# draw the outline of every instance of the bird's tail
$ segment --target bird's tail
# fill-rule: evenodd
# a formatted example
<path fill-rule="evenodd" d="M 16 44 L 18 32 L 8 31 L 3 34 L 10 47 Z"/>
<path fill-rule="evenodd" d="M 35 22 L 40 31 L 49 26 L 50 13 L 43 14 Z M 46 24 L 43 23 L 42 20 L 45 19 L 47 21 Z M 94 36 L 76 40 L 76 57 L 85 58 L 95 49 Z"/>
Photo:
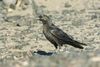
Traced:
<path fill-rule="evenodd" d="M 81 49 L 85 48 L 81 45 L 87 46 L 87 44 L 78 42 L 78 41 L 72 40 L 70 43 L 70 45 L 73 45 L 71 46 Z"/>

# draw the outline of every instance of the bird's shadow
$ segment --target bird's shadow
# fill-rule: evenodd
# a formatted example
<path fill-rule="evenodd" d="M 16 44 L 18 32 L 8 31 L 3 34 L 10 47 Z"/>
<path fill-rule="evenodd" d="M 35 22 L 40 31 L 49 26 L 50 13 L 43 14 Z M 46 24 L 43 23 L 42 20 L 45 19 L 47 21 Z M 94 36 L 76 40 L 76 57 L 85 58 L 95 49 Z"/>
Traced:
<path fill-rule="evenodd" d="M 54 53 L 52 52 L 47 52 L 40 50 L 36 51 L 38 52 L 34 52 L 35 54 L 47 56 L 50 56 Z"/>

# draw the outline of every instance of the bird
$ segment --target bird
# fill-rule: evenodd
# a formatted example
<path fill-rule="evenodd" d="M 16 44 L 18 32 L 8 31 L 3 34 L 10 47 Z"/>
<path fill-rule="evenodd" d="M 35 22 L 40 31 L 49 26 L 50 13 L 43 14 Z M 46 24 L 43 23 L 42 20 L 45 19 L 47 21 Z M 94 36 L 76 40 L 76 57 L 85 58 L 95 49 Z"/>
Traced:
<path fill-rule="evenodd" d="M 55 25 L 53 24 L 51 18 L 49 16 L 45 15 L 39 15 L 38 17 L 40 18 L 38 20 L 42 22 L 43 26 L 43 34 L 45 35 L 46 39 L 50 41 L 54 46 L 56 49 L 61 49 L 61 47 L 65 44 L 71 45 L 72 46 L 76 48 L 82 49 L 85 47 L 82 47 L 87 45 L 87 44 L 79 42 L 75 40 L 70 36 L 59 28 Z"/>

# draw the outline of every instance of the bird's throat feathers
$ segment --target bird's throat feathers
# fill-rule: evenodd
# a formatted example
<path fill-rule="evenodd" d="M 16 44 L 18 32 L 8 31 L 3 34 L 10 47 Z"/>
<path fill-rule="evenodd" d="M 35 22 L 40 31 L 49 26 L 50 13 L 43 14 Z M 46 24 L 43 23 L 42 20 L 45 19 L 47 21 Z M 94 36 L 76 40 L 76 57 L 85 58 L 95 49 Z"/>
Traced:
<path fill-rule="evenodd" d="M 44 20 L 43 25 L 48 26 L 50 26 L 54 24 L 49 21 L 45 21 Z"/>

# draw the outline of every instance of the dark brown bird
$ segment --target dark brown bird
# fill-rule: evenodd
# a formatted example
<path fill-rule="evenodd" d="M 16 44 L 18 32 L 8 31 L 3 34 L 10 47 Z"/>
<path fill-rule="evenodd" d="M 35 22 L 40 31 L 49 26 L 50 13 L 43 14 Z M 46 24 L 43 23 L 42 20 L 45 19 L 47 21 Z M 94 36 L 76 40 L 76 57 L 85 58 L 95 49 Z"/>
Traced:
<path fill-rule="evenodd" d="M 53 24 L 49 16 L 45 15 L 40 15 L 39 18 L 40 22 L 41 20 L 43 24 L 43 32 L 46 38 L 54 45 L 56 49 L 60 49 L 63 44 L 67 44 L 77 48 L 83 49 L 84 47 L 81 45 L 85 45 L 86 47 L 86 44 L 82 43 L 79 42 L 74 40 L 68 35 L 56 26 Z"/>

